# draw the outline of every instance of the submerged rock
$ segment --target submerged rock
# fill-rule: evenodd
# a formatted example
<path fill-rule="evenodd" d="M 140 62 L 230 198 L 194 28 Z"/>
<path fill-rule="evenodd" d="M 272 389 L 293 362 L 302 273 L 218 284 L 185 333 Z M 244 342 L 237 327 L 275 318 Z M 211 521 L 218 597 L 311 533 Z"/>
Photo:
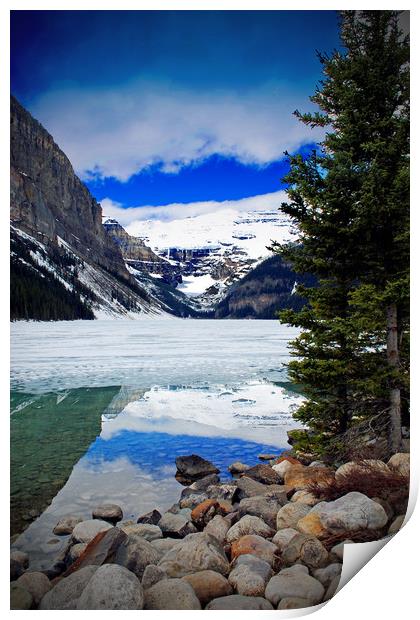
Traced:
<path fill-rule="evenodd" d="M 68 535 L 72 533 L 75 526 L 79 523 L 83 521 L 83 518 L 79 516 L 69 515 L 61 518 L 53 529 L 53 533 L 56 535 Z"/>

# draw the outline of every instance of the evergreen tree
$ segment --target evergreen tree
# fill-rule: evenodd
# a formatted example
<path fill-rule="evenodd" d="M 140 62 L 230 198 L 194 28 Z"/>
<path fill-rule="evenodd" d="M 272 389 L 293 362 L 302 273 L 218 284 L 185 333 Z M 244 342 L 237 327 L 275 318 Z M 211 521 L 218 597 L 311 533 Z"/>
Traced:
<path fill-rule="evenodd" d="M 404 376 L 406 364 L 401 359 L 401 343 L 407 330 L 409 208 L 408 203 L 408 133 L 409 43 L 398 27 L 398 13 L 390 11 L 341 12 L 341 36 L 343 51 L 336 51 L 330 56 L 319 54 L 325 76 L 312 99 L 321 110 L 313 114 L 295 114 L 307 125 L 327 128 L 327 134 L 319 149 L 306 159 L 300 156 L 290 157 L 291 169 L 285 179 L 289 184 L 289 203 L 280 207 L 298 224 L 299 242 L 282 248 L 274 243 L 273 249 L 290 261 L 297 272 L 311 272 L 319 278 L 318 287 L 300 291 L 310 302 L 300 313 L 282 312 L 281 320 L 305 329 L 294 343 L 293 354 L 301 358 L 290 363 L 290 376 L 305 387 L 308 400 L 297 412 L 297 417 L 323 435 L 345 431 L 355 416 L 359 419 L 385 409 L 389 412 L 389 447 L 392 452 L 398 451 L 401 438 L 401 393 L 405 388 Z"/>

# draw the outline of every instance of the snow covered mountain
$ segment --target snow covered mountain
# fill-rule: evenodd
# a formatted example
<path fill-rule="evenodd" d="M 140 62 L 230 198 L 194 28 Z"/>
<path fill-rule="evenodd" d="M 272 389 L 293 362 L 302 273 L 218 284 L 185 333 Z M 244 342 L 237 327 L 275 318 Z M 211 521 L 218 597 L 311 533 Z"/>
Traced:
<path fill-rule="evenodd" d="M 289 219 L 277 210 L 265 210 L 243 211 L 222 208 L 210 213 L 169 221 L 153 219 L 134 222 L 127 226 L 127 232 L 132 236 L 140 239 L 175 269 L 182 279 L 177 286 L 177 290 L 181 291 L 203 309 L 214 309 L 216 305 L 225 295 L 229 287 L 247 274 L 260 262 L 272 254 L 267 248 L 273 239 L 282 243 L 292 240 L 294 236 Z"/>

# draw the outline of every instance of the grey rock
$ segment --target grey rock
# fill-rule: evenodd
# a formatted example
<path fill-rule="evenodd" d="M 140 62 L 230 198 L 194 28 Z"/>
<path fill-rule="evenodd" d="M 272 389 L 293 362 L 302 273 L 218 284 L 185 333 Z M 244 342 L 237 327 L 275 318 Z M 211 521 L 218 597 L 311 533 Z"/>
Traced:
<path fill-rule="evenodd" d="M 317 604 L 322 601 L 324 594 L 324 588 L 321 583 L 314 578 L 299 571 L 287 569 L 284 569 L 277 575 L 271 578 L 265 590 L 265 597 L 276 607 L 282 598 L 294 597 L 303 598 L 313 605 Z"/>
<path fill-rule="evenodd" d="M 300 534 L 296 534 L 283 549 L 282 554 L 282 558 L 285 563 L 292 565 L 299 561 L 312 568 L 318 568 L 325 565 L 329 556 L 327 549 L 323 545 L 315 536 Z"/>
<path fill-rule="evenodd" d="M 348 539 L 347 539 L 339 543 L 331 548 L 331 555 L 336 558 L 342 562 L 343 560 L 344 550 L 344 546 L 347 544 L 354 544 L 352 540 Z"/>
<path fill-rule="evenodd" d="M 388 464 L 389 468 L 402 474 L 408 476 L 410 472 L 410 453 L 396 453 L 389 459 Z"/>
<path fill-rule="evenodd" d="M 77 560 L 82 554 L 85 550 L 87 546 L 87 543 L 78 543 L 74 545 L 73 545 L 69 548 L 68 555 L 70 561 L 73 562 Z"/>
<path fill-rule="evenodd" d="M 115 504 L 105 504 L 95 508 L 92 512 L 92 519 L 100 519 L 111 523 L 114 525 L 118 522 L 122 520 L 123 514 L 121 507 Z"/>
<path fill-rule="evenodd" d="M 160 581 L 167 578 L 166 572 L 159 567 L 155 565 L 148 565 L 145 569 L 142 578 L 141 583 L 144 591 L 148 589 Z"/>
<path fill-rule="evenodd" d="M 277 454 L 267 453 L 260 453 L 262 454 L 258 454 L 258 459 L 262 460 L 263 461 L 268 461 L 276 459 L 278 455 Z"/>
<path fill-rule="evenodd" d="M 159 511 L 154 509 L 152 511 L 142 515 L 138 517 L 137 522 L 138 523 L 157 525 L 162 515 Z"/>
<path fill-rule="evenodd" d="M 131 610 L 143 608 L 143 590 L 141 585 L 135 575 L 124 567 L 114 564 L 107 564 L 98 568 L 84 589 L 77 603 L 77 610 Z"/>
<path fill-rule="evenodd" d="M 214 599 L 206 606 L 205 610 L 272 610 L 273 608 L 269 601 L 262 597 L 246 596 L 237 594 L 235 595 L 226 596 Z"/>
<path fill-rule="evenodd" d="M 224 575 L 229 574 L 229 564 L 223 548 L 215 538 L 202 532 L 201 533 L 191 534 L 185 537 L 180 544 L 174 547 L 166 553 L 164 557 L 160 560 L 159 565 L 170 577 L 181 577 L 187 574 L 197 572 L 203 570 L 213 570 Z"/>
<path fill-rule="evenodd" d="M 209 486 L 206 491 L 208 497 L 214 499 L 222 500 L 232 502 L 236 502 L 239 494 L 239 491 L 237 486 L 233 484 L 219 484 Z"/>
<path fill-rule="evenodd" d="M 282 481 L 284 480 L 284 476 L 285 474 L 293 465 L 290 461 L 286 460 L 283 461 L 277 464 L 274 464 L 272 467 L 280 477 Z"/>
<path fill-rule="evenodd" d="M 324 599 L 322 600 L 326 601 L 332 598 L 336 592 L 338 588 L 340 580 L 340 575 L 337 575 L 337 576 L 333 578 L 326 592 L 325 591 Z"/>
<path fill-rule="evenodd" d="M 158 539 L 151 541 L 151 544 L 158 554 L 160 560 L 170 549 L 175 547 L 181 543 L 181 539 L 166 538 Z"/>
<path fill-rule="evenodd" d="M 149 541 L 150 541 L 162 538 L 163 534 L 159 526 L 150 524 L 137 523 L 137 524 L 122 526 L 119 528 L 127 534 L 127 535 L 134 534 L 144 538 Z"/>
<path fill-rule="evenodd" d="M 17 582 L 10 583 L 10 610 L 28 610 L 32 608 L 33 604 L 33 598 L 31 594 L 24 588 L 17 584 Z"/>
<path fill-rule="evenodd" d="M 278 530 L 285 528 L 294 528 L 300 520 L 310 512 L 311 508 L 305 504 L 297 503 L 296 502 L 287 504 L 280 509 L 277 514 L 276 524 Z"/>
<path fill-rule="evenodd" d="M 83 521 L 83 518 L 79 516 L 69 515 L 61 518 L 53 529 L 53 533 L 56 535 L 67 535 L 72 533 L 75 526 L 79 523 Z"/>
<path fill-rule="evenodd" d="M 259 517 L 250 515 L 245 515 L 228 530 L 226 537 L 227 542 L 232 542 L 248 534 L 253 534 L 261 536 L 265 538 L 269 538 L 273 536 L 275 532 Z"/>
<path fill-rule="evenodd" d="M 210 474 L 199 479 L 192 483 L 188 488 L 189 489 L 195 492 L 198 491 L 206 491 L 210 486 L 215 485 L 220 482 L 220 478 L 216 473 Z"/>
<path fill-rule="evenodd" d="M 127 540 L 127 534 L 117 527 L 110 527 L 112 528 L 99 533 L 89 544 L 79 557 L 77 565 L 77 570 L 85 566 L 93 565 L 97 566 L 114 561 L 116 553 L 122 543 Z M 69 571 L 74 570 L 76 567 L 70 566 Z"/>
<path fill-rule="evenodd" d="M 56 610 L 68 608 L 67 605 L 71 606 L 70 608 L 75 609 L 76 601 L 81 595 L 84 589 L 98 568 L 97 566 L 88 566 L 79 570 L 64 578 L 55 584 L 52 589 L 47 592 L 42 599 L 39 608 L 43 610 Z"/>
<path fill-rule="evenodd" d="M 277 492 L 264 495 L 258 495 L 242 499 L 239 505 L 239 513 L 241 517 L 246 514 L 259 517 L 271 527 L 275 529 L 278 510 L 287 503 L 287 492 Z"/>
<path fill-rule="evenodd" d="M 91 520 L 86 520 L 79 523 L 75 526 L 72 532 L 72 540 L 76 543 L 89 543 L 100 532 L 105 531 L 112 528 L 111 524 L 101 520 L 93 519 Z"/>
<path fill-rule="evenodd" d="M 204 528 L 203 532 L 210 535 L 214 536 L 220 543 L 223 543 L 225 539 L 230 526 L 226 518 L 219 515 L 215 515 Z"/>
<path fill-rule="evenodd" d="M 292 539 L 295 536 L 300 533 L 298 531 L 292 528 L 285 528 L 278 531 L 273 538 L 272 541 L 278 548 L 281 552 L 285 548 Z"/>
<path fill-rule="evenodd" d="M 168 512 L 164 513 L 158 524 L 162 532 L 167 536 L 178 538 L 182 538 L 189 534 L 197 532 L 196 527 L 192 524 L 187 516 L 180 514 L 173 514 Z"/>
<path fill-rule="evenodd" d="M 201 605 L 191 585 L 184 580 L 175 578 L 175 579 L 164 580 L 160 581 L 154 585 L 145 592 L 145 609 L 156 610 L 156 609 L 167 610 L 197 610 L 201 609 Z"/>
<path fill-rule="evenodd" d="M 191 492 L 180 499 L 179 504 L 179 509 L 192 509 L 204 501 L 208 498 L 207 494 L 202 492 Z M 172 514 L 172 510 L 167 512 Z M 175 513 L 179 514 L 180 510 Z"/>
<path fill-rule="evenodd" d="M 228 578 L 229 582 L 234 588 L 238 594 L 249 596 L 264 596 L 265 589 L 266 585 L 273 574 L 270 564 L 250 554 L 246 554 L 238 557 L 234 564 L 233 570 L 230 573 Z"/>
<path fill-rule="evenodd" d="M 319 568 L 313 571 L 313 576 L 326 588 L 328 588 L 332 580 L 337 577 L 341 576 L 342 568 L 342 563 L 333 563 L 323 568 Z"/>
<path fill-rule="evenodd" d="M 20 577 L 19 578 L 16 583 L 21 587 L 27 590 L 31 595 L 33 599 L 35 605 L 38 605 L 45 594 L 50 590 L 52 586 L 50 581 L 43 573 L 34 571 L 35 572 L 27 572 Z"/>
<path fill-rule="evenodd" d="M 121 565 L 134 573 L 141 580 L 146 566 L 153 564 L 157 564 L 160 558 L 160 555 L 155 547 L 148 541 L 142 537 L 131 533 L 127 538 L 118 548 L 115 555 L 114 563 Z"/>
<path fill-rule="evenodd" d="M 283 480 L 281 476 L 270 466 L 265 464 L 259 464 L 252 467 L 246 471 L 246 477 L 266 485 L 277 484 L 282 484 Z"/>
<path fill-rule="evenodd" d="M 180 456 L 175 459 L 177 470 L 177 475 L 187 479 L 199 479 L 209 475 L 210 474 L 217 474 L 221 471 L 212 463 L 197 455 L 190 455 L 188 456 Z"/>

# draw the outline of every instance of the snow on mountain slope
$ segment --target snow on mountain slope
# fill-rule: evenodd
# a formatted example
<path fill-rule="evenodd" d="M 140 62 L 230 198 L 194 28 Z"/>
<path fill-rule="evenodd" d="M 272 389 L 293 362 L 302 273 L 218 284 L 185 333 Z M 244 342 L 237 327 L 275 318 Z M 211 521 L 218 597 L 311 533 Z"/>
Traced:
<path fill-rule="evenodd" d="M 295 239 L 289 218 L 277 210 L 268 210 L 239 211 L 232 208 L 221 208 L 212 212 L 170 221 L 154 219 L 133 222 L 126 227 L 127 233 L 140 238 L 159 255 L 179 266 L 183 281 L 178 287 L 187 295 L 193 297 L 205 307 L 213 307 L 223 296 L 228 286 L 245 275 L 261 260 L 271 255 L 267 248 L 273 240 L 282 243 Z"/>

